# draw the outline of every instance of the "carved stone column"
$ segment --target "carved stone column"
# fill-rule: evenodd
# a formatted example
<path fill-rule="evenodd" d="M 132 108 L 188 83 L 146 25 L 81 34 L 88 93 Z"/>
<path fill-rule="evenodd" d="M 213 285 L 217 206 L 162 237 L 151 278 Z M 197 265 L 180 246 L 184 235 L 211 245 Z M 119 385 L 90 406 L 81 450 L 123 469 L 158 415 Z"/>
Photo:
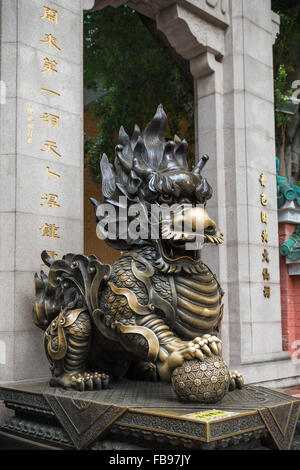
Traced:
<path fill-rule="evenodd" d="M 38 0 L 0 0 L 0 30 L 1 82 L 6 88 L 6 99 L 1 99 L 0 110 L 0 340 L 0 381 L 32 379 L 49 376 L 49 367 L 43 349 L 43 335 L 32 323 L 31 315 L 34 286 L 33 273 L 41 269 L 41 250 L 49 250 L 60 256 L 69 251 L 83 252 L 83 129 L 82 125 L 83 103 L 82 51 L 83 47 L 83 9 L 88 7 L 88 3 L 80 0 L 60 0 L 45 2 Z"/>

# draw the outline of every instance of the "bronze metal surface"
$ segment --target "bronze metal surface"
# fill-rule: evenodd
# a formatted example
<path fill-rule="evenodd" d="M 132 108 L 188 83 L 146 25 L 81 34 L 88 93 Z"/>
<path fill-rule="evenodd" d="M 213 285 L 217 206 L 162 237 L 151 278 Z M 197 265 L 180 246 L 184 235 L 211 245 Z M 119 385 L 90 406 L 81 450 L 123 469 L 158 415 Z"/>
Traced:
<path fill-rule="evenodd" d="M 229 442 L 235 436 L 248 440 L 249 436 L 262 436 L 266 431 L 278 449 L 287 449 L 291 446 L 299 416 L 300 400 L 273 390 L 262 387 L 246 386 L 241 390 L 236 390 L 227 395 L 217 405 L 183 403 L 179 402 L 171 388 L 166 383 L 151 383 L 123 381 L 110 390 L 79 392 L 50 387 L 44 382 L 9 384 L 0 386 L 0 399 L 5 401 L 6 405 L 16 410 L 22 410 L 23 422 L 26 423 L 26 409 L 30 417 L 51 416 L 56 419 L 71 443 L 77 448 L 86 448 L 96 441 L 103 440 L 119 434 L 124 436 L 125 429 L 127 442 L 131 442 L 137 434 L 141 440 L 147 435 L 149 442 L 155 443 L 158 435 L 170 444 L 175 438 L 186 443 L 187 448 L 200 448 L 202 444 Z M 207 411 L 214 409 L 238 413 L 236 415 L 219 418 L 213 421 L 197 421 L 184 415 L 196 412 Z M 26 435 L 26 428 L 14 419 L 2 426 L 2 432 Z M 46 437 L 43 442 L 47 442 Z"/>

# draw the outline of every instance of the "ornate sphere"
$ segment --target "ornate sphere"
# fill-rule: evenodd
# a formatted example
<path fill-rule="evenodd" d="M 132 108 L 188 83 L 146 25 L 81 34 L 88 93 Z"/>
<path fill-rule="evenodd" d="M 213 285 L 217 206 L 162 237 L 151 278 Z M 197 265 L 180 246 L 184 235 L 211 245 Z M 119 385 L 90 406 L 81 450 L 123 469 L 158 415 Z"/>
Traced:
<path fill-rule="evenodd" d="M 212 354 L 211 357 L 206 357 L 203 362 L 196 359 L 184 361 L 182 365 L 173 370 L 171 381 L 174 391 L 180 399 L 187 402 L 210 403 L 215 403 L 222 399 L 229 388 L 230 380 L 230 375 L 228 367 L 222 357 Z"/>

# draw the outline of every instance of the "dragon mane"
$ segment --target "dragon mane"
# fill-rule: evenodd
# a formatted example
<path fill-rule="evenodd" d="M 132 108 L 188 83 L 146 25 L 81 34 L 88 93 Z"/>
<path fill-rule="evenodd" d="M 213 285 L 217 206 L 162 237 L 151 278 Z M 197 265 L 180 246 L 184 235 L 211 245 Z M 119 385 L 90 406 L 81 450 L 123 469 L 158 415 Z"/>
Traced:
<path fill-rule="evenodd" d="M 115 151 L 114 167 L 109 161 L 108 156 L 104 153 L 100 163 L 102 178 L 102 192 L 105 204 L 112 204 L 117 210 L 121 208 L 120 196 L 125 196 L 129 203 L 140 203 L 147 207 L 150 203 L 155 203 L 161 194 L 168 194 L 179 197 L 183 191 L 188 194 L 190 199 L 203 204 L 212 196 L 212 190 L 208 183 L 201 175 L 201 171 L 208 159 L 205 154 L 196 166 L 191 171 L 187 161 L 188 144 L 185 139 L 181 140 L 176 134 L 174 140 L 166 141 L 165 136 L 167 125 L 167 117 L 161 104 L 157 108 L 155 116 L 142 132 L 136 124 L 131 138 L 131 140 L 122 125 L 119 132 L 119 139 Z M 107 240 L 107 243 L 117 249 L 129 249 L 133 243 L 129 240 Z M 193 184 L 189 184 L 183 179 L 175 182 L 170 176 L 175 173 L 186 174 L 193 178 Z M 101 204 L 91 197 L 91 201 L 95 207 L 96 221 L 100 221 L 102 217 L 98 208 Z M 121 222 L 117 215 L 116 223 Z M 134 244 L 139 244 L 135 240 Z"/>

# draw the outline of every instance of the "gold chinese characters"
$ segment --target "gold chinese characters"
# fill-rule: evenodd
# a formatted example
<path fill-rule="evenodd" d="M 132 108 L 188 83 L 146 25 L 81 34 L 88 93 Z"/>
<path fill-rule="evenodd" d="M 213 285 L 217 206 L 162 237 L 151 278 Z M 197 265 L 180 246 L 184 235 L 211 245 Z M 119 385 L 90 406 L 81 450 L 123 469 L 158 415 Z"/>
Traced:
<path fill-rule="evenodd" d="M 57 38 L 51 34 L 45 34 L 45 36 L 43 40 L 42 38 L 39 42 L 48 44 L 49 48 L 51 49 L 53 46 L 56 50 L 60 51 L 61 49 L 56 43 Z"/>
<path fill-rule="evenodd" d="M 43 19 L 47 19 L 51 22 L 57 24 L 58 22 L 58 11 L 54 9 L 49 8 L 48 6 L 44 6 L 44 12 L 43 16 L 40 17 Z"/>
<path fill-rule="evenodd" d="M 56 178 L 60 178 L 61 176 L 59 174 L 55 173 L 52 171 L 51 171 L 49 166 L 47 166 L 46 169 L 47 172 L 46 181 L 49 181 L 51 176 L 55 177 Z"/>
<path fill-rule="evenodd" d="M 41 91 L 46 93 L 50 93 L 56 96 L 60 96 L 60 93 L 54 91 L 49 89 L 43 88 L 41 88 Z"/>
<path fill-rule="evenodd" d="M 52 151 L 57 157 L 61 157 L 61 154 L 58 153 L 57 148 L 56 141 L 54 141 L 46 140 L 44 143 L 45 148 L 43 149 L 39 149 L 43 152 L 48 152 Z"/>
<path fill-rule="evenodd" d="M 45 111 L 41 117 L 40 115 L 40 119 L 44 121 L 48 126 L 53 126 L 59 128 L 60 117 L 57 115 L 51 114 L 51 113 L 49 114 L 46 112 Z"/>
<path fill-rule="evenodd" d="M 57 203 L 58 195 L 49 193 L 51 194 L 44 194 L 41 198 L 44 202 L 39 205 L 43 206 L 47 206 L 46 205 L 52 209 L 53 210 L 60 207 L 61 206 Z"/>
<path fill-rule="evenodd" d="M 51 189 L 55 180 L 59 181 L 61 176 L 56 169 L 47 165 L 45 179 L 47 184 L 47 188 L 40 198 L 40 206 L 44 208 L 48 208 L 54 211 L 60 210 L 61 206 L 59 195 Z M 40 87 L 40 93 L 49 95 L 49 99 L 59 98 L 61 95 L 57 90 L 54 82 L 59 70 L 58 60 L 48 56 L 45 56 L 41 65 L 40 72 L 45 78 L 46 74 L 51 82 L 50 87 Z M 40 115 L 40 119 L 47 128 L 53 133 L 59 132 L 61 120 L 59 115 L 46 110 Z M 61 159 L 62 155 L 59 150 L 56 138 L 52 136 L 46 139 L 40 144 L 40 151 L 45 155 L 51 155 Z M 59 226 L 54 223 L 46 221 L 39 229 L 41 236 L 46 239 L 50 239 L 54 241 L 60 239 Z M 55 32 L 46 32 L 40 43 L 48 47 L 49 50 L 62 51 Z M 41 20 L 51 23 L 54 27 L 58 24 L 59 16 L 59 12 L 47 6 L 43 6 L 43 15 L 40 15 Z M 56 258 L 58 255 L 54 250 L 46 251 L 52 258 Z"/>
<path fill-rule="evenodd" d="M 269 254 L 267 249 L 264 249 L 264 251 L 262 255 L 263 261 L 264 262 L 270 263 L 269 262 Z"/>
<path fill-rule="evenodd" d="M 59 228 L 55 224 L 51 224 L 45 223 L 40 229 L 42 232 L 42 237 L 55 238 L 57 239 L 60 238 L 57 232 Z"/>
<path fill-rule="evenodd" d="M 264 297 L 268 299 L 270 298 L 271 294 L 271 290 L 270 286 L 265 286 L 264 289 L 263 294 L 264 292 Z"/>
<path fill-rule="evenodd" d="M 267 228 L 269 220 L 268 218 L 268 214 L 266 209 L 268 205 L 268 199 L 264 191 L 260 196 L 260 202 L 264 209 L 261 212 L 261 223 L 265 225 L 265 228 L 262 229 L 261 235 L 261 239 L 262 243 L 266 246 L 269 242 L 269 234 Z M 268 268 L 264 267 L 262 270 L 262 277 L 264 282 L 270 281 L 271 277 Z M 262 254 L 262 263 L 268 263 L 270 262 L 268 249 L 265 247 Z M 260 173 L 259 182 L 262 188 L 265 188 L 267 184 L 267 179 L 264 173 Z M 265 285 L 263 290 L 263 294 L 265 298 L 269 299 L 271 295 L 271 286 Z"/>
<path fill-rule="evenodd" d="M 263 172 L 260 176 L 259 180 L 262 187 L 265 187 L 266 185 L 266 178 Z"/>
<path fill-rule="evenodd" d="M 52 76 L 52 72 L 57 75 L 58 71 L 56 68 L 58 64 L 56 61 L 57 60 L 51 60 L 47 57 L 42 60 L 44 60 L 44 64 L 42 69 L 41 70 L 42 73 L 48 73 Z"/>

